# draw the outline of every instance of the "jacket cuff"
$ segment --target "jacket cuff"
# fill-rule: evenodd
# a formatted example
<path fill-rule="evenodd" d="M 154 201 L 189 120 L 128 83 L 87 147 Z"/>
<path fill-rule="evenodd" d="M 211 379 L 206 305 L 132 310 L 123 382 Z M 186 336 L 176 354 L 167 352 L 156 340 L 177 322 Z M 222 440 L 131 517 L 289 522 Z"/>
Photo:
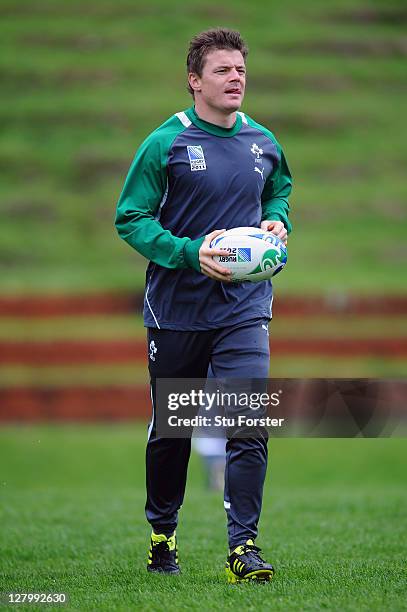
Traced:
<path fill-rule="evenodd" d="M 188 267 L 193 269 L 200 273 L 201 271 L 199 260 L 199 250 L 201 246 L 205 239 L 205 236 L 199 238 L 195 240 L 191 240 L 186 243 L 184 247 L 184 260 Z"/>

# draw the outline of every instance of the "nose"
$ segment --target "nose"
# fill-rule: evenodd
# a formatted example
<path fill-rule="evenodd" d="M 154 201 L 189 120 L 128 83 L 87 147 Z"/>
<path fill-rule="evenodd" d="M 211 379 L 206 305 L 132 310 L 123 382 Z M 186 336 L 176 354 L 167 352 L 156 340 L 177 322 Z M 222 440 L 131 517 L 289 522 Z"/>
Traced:
<path fill-rule="evenodd" d="M 230 80 L 233 81 L 237 80 L 240 81 L 240 77 L 241 75 L 238 70 L 234 67 L 231 71 L 229 77 L 230 75 Z"/>

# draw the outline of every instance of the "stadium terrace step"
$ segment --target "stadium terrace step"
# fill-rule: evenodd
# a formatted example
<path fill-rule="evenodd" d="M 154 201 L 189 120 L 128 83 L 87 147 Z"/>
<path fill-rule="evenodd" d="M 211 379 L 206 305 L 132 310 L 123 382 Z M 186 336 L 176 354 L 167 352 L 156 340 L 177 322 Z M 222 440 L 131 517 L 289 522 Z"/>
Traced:
<path fill-rule="evenodd" d="M 114 386 L 92 387 L 85 386 L 53 387 L 12 387 L 0 389 L 0 422 L 61 421 L 70 421 L 121 420 L 147 418 L 151 415 L 151 403 L 149 387 L 145 385 L 138 387 Z"/>
<path fill-rule="evenodd" d="M 147 351 L 145 341 L 129 341 L 125 340 L 93 341 L 58 341 L 42 342 L 6 341 L 0 342 L 0 364 L 23 364 L 37 367 L 76 364 L 112 364 L 147 361 Z M 284 339 L 278 338 L 272 340 L 272 350 L 274 355 L 318 355 L 335 357 L 342 356 L 354 357 L 359 356 L 367 356 L 383 358 L 397 358 L 404 359 L 407 355 L 407 338 L 380 338 L 288 338 Z"/>
<path fill-rule="evenodd" d="M 0 297 L 0 317 L 49 318 L 54 317 L 88 315 L 115 315 L 137 313 L 141 313 L 143 302 L 143 293 L 114 293 L 57 295 L 5 296 Z M 339 293 L 322 296 L 297 296 L 293 295 L 277 296 L 274 303 L 275 312 L 280 316 L 320 316 L 326 314 L 335 314 L 339 313 L 368 316 L 381 315 L 400 315 L 407 314 L 407 295 L 369 296 L 353 296 Z"/>

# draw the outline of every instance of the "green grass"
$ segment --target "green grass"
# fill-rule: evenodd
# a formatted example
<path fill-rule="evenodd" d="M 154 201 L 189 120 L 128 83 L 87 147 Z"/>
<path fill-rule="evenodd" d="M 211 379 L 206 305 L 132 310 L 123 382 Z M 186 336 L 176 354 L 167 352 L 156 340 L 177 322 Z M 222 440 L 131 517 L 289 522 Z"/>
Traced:
<path fill-rule="evenodd" d="M 2 171 L 0 194 L 3 217 L 0 226 L 1 289 L 8 292 L 90 290 L 103 288 L 140 289 L 144 282 L 145 261 L 117 238 L 113 225 L 114 210 L 128 166 L 141 140 L 172 113 L 192 103 L 185 90 L 184 60 L 188 41 L 200 29 L 219 24 L 240 28 L 250 47 L 247 94 L 243 110 L 271 128 L 284 146 L 296 182 L 292 202 L 293 235 L 289 244 L 289 266 L 275 283 L 281 291 L 294 292 L 404 292 L 403 274 L 407 254 L 404 246 L 406 233 L 405 137 L 401 128 L 405 104 L 405 48 L 403 41 L 402 3 L 372 2 L 368 11 L 363 0 L 273 4 L 266 19 L 264 3 L 258 0 L 222 4 L 209 0 L 203 5 L 177 0 L 170 5 L 162 0 L 141 4 L 128 1 L 91 0 L 87 3 L 42 1 L 38 3 L 11 0 L 1 5 L 0 69 L 2 73 L 0 164 Z M 377 236 L 387 239 L 384 247 L 377 247 Z"/>
<path fill-rule="evenodd" d="M 270 443 L 271 461 L 265 490 L 259 542 L 278 570 L 274 582 L 266 586 L 244 585 L 233 587 L 225 584 L 222 567 L 226 551 L 225 520 L 221 495 L 205 492 L 202 469 L 196 456 L 192 456 L 186 497 L 178 531 L 183 575 L 171 578 L 146 575 L 145 564 L 149 532 L 144 520 L 144 460 L 145 426 L 6 427 L 0 430 L 2 556 L 0 590 L 66 591 L 70 597 L 69 609 L 93 610 L 200 610 L 269 609 L 282 610 L 406 610 L 406 448 L 404 440 L 275 440 Z"/>

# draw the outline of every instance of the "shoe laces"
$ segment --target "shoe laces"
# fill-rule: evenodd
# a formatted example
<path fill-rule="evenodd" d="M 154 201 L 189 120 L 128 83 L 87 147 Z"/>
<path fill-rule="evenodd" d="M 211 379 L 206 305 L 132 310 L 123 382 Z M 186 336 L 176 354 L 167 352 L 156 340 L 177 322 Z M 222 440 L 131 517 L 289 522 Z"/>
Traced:
<path fill-rule="evenodd" d="M 258 561 L 265 564 L 265 560 L 261 557 L 259 553 L 260 553 L 262 549 L 253 544 L 246 544 L 244 545 L 243 546 L 243 554 L 250 554 L 250 556 L 254 557 L 256 561 Z"/>

